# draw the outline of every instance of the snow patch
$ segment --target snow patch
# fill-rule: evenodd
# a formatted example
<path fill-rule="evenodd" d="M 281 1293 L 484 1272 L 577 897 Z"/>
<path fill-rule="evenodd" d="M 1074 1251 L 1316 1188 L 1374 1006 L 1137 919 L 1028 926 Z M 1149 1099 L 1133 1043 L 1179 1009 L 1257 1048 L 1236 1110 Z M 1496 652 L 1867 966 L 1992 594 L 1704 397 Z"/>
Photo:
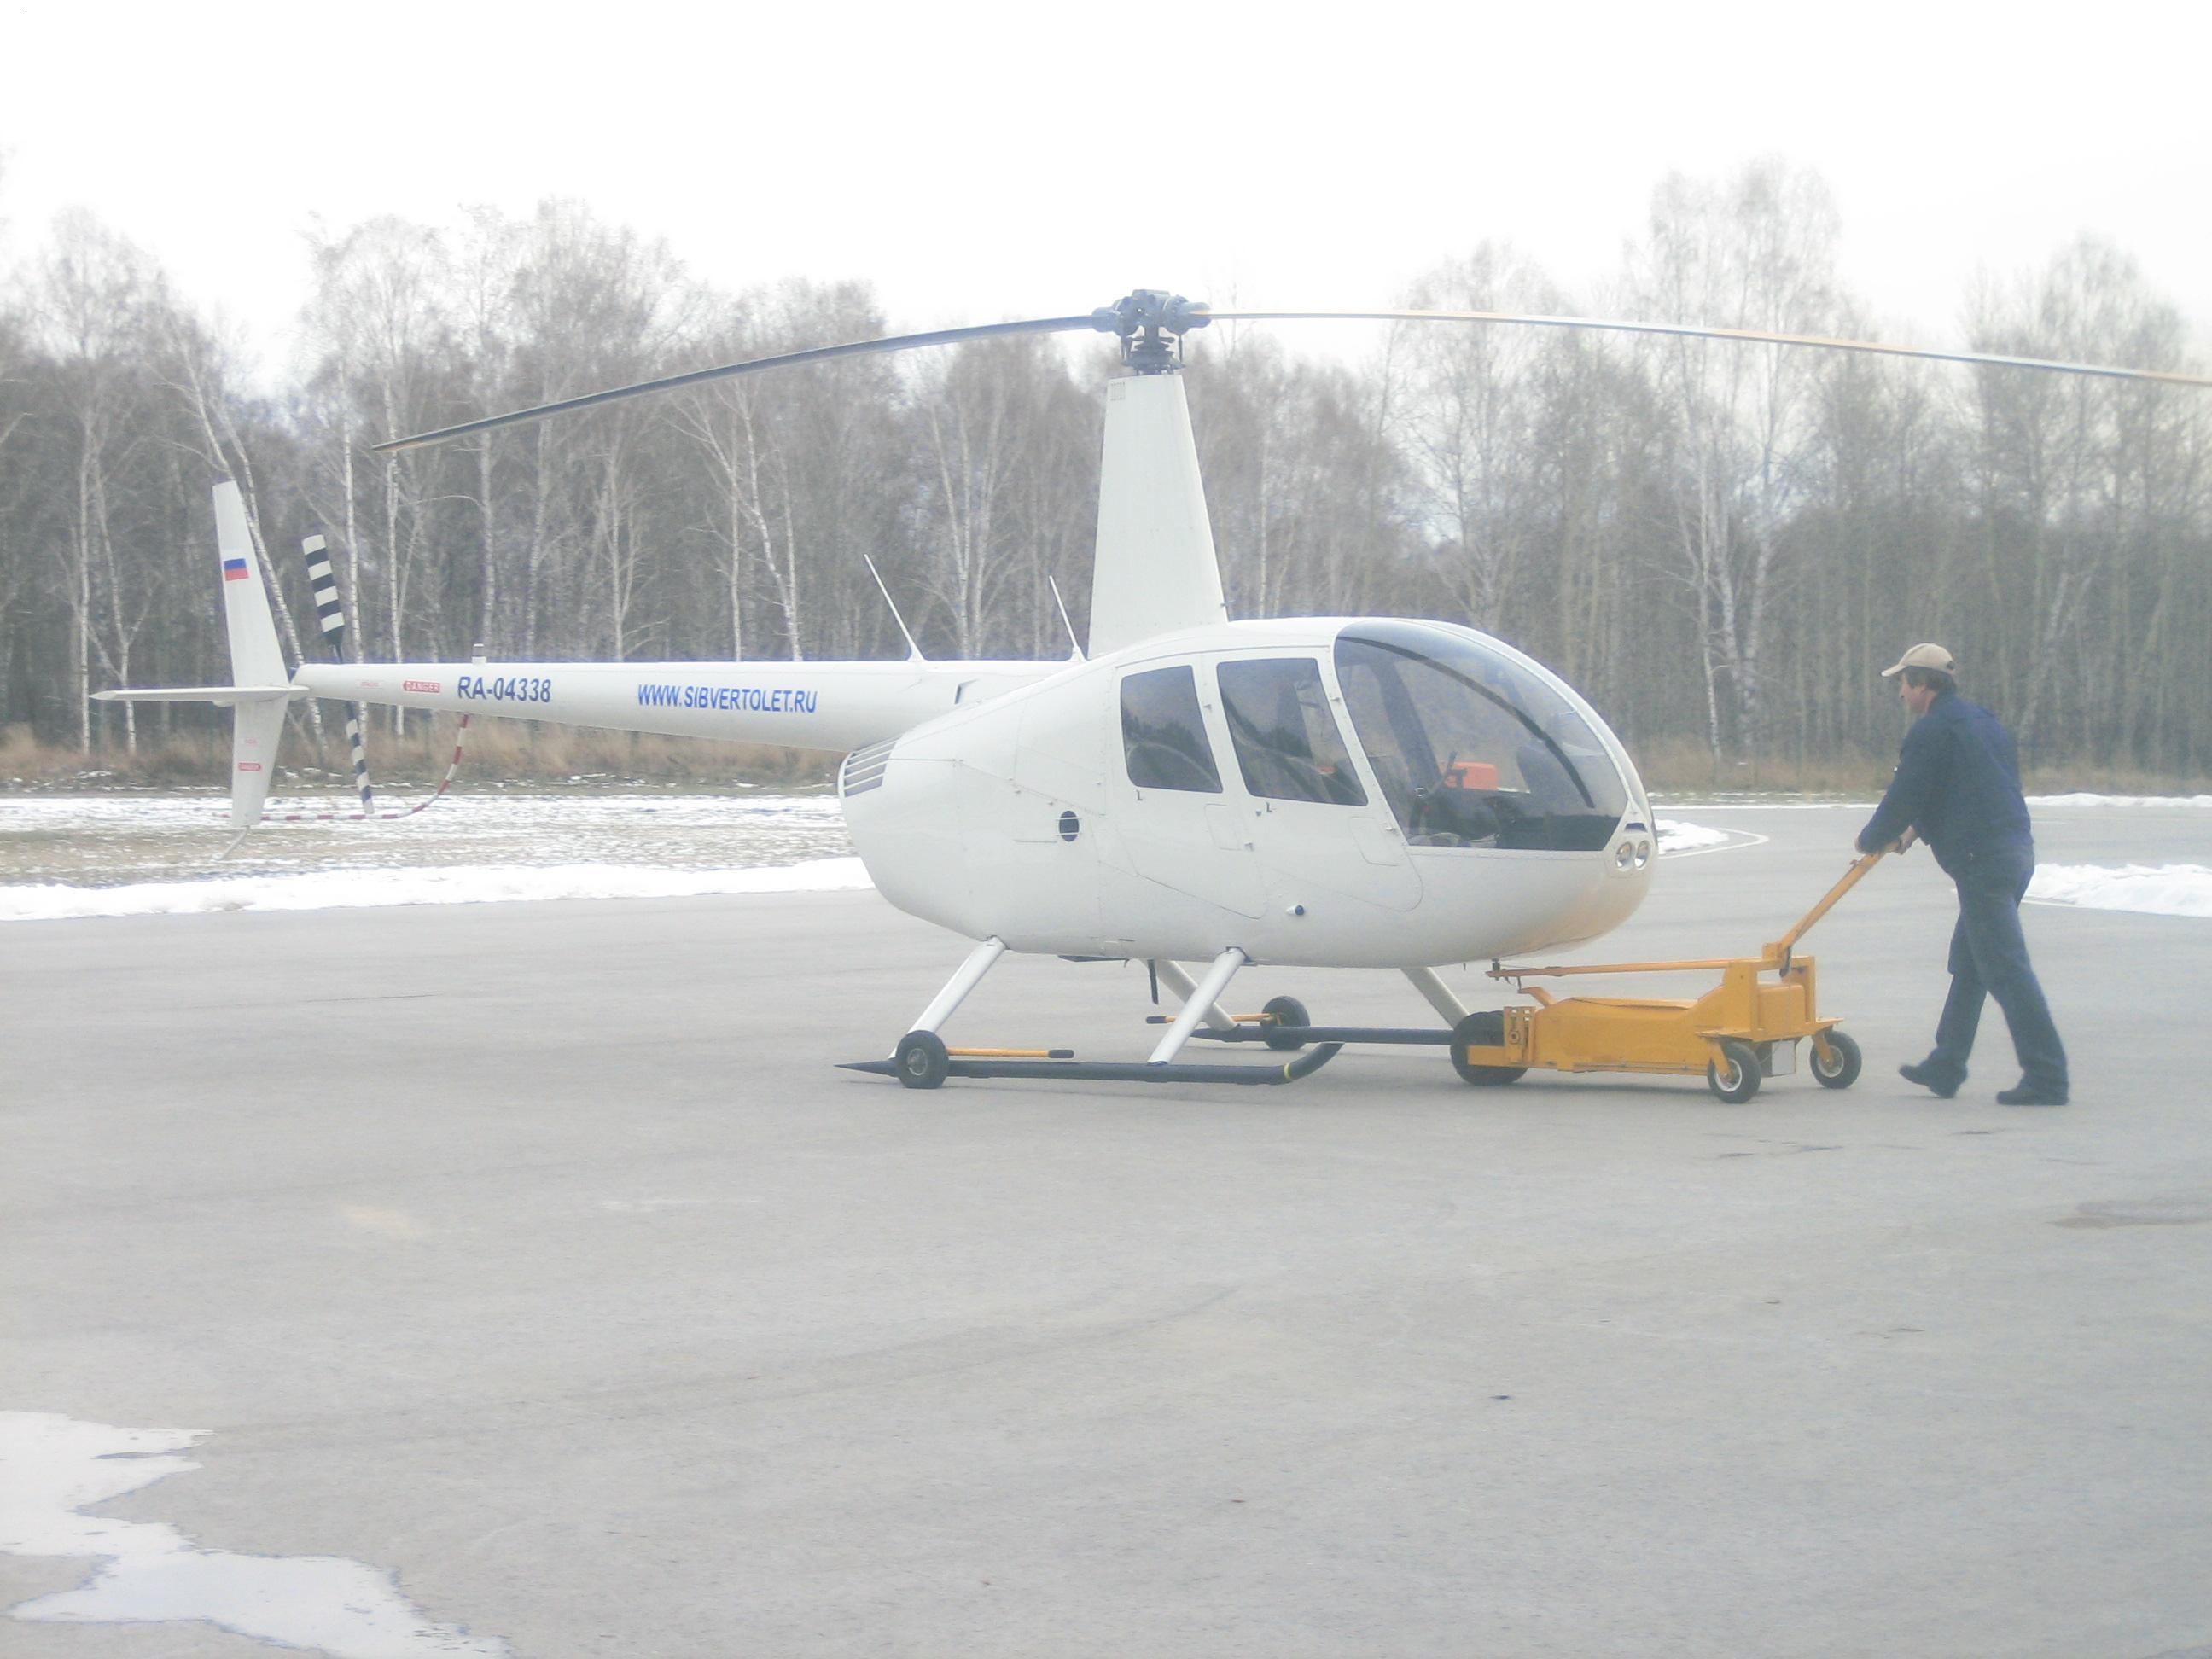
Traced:
<path fill-rule="evenodd" d="M 412 1656 L 474 1656 L 501 1659 L 511 1652 L 504 1641 L 471 1638 L 458 1627 L 432 1623 L 398 1591 L 394 1574 L 343 1558 L 259 1556 L 200 1548 L 168 1524 L 94 1517 L 82 1510 L 201 1465 L 178 1454 L 205 1437 L 206 1431 L 122 1429 L 42 1413 L 0 1412 L 0 1552 L 33 1557 L 100 1557 L 101 1565 L 81 1588 L 32 1599 L 8 1610 L 16 1620 L 81 1623 L 202 1621 L 263 1641 L 356 1659 L 409 1659 Z"/>
<path fill-rule="evenodd" d="M 1692 823 L 1661 818 L 1655 821 L 1658 854 L 1662 856 L 1684 853 L 1693 849 L 1718 848 L 1742 841 L 1744 837 L 1739 834 Z"/>
<path fill-rule="evenodd" d="M 2031 807 L 2141 808 L 2191 810 L 2212 810 L 2212 794 L 2168 797 L 2102 795 L 2094 793 L 2080 793 L 2026 798 Z"/>
<path fill-rule="evenodd" d="M 2212 795 L 2171 796 L 2129 796 L 2079 793 L 2026 797 L 2029 807 L 2075 807 L 2119 809 L 2212 810 Z M 1848 811 L 1872 812 L 1879 800 L 1802 799 L 1778 797 L 1703 801 L 1671 801 L 1667 804 L 1676 810 L 1690 811 L 1703 814 L 1717 812 L 1804 811 Z"/>
<path fill-rule="evenodd" d="M 1774 797 L 1742 799 L 1668 802 L 1671 808 L 1700 813 L 1752 811 L 1874 811 L 1878 800 L 1852 801 Z"/>
<path fill-rule="evenodd" d="M 872 885 L 860 859 L 848 856 L 765 868 L 674 869 L 611 864 L 318 871 L 89 888 L 50 884 L 0 886 L 0 921 L 244 911 L 265 911 L 569 899 L 668 897 L 867 889 Z"/>
<path fill-rule="evenodd" d="M 2039 865 L 2025 896 L 2032 902 L 2094 908 L 2196 917 L 2212 917 L 2212 868 L 2197 865 L 2126 866 L 2118 866 Z"/>

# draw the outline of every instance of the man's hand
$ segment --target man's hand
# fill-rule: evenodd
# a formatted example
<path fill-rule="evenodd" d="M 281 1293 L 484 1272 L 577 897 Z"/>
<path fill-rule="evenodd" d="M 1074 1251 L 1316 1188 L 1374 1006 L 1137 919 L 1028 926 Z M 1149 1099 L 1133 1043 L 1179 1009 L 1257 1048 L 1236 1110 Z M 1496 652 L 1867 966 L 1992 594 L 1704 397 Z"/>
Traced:
<path fill-rule="evenodd" d="M 1918 839 L 1917 832 L 1913 828 L 1908 827 L 1893 845 L 1893 850 L 1900 855 L 1908 852 L 1915 845 Z"/>

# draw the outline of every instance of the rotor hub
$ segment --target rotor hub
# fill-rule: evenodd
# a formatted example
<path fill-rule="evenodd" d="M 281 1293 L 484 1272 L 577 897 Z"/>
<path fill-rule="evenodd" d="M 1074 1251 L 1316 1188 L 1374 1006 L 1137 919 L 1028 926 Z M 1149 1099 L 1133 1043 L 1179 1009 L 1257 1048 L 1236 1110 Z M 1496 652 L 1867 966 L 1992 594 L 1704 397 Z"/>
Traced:
<path fill-rule="evenodd" d="M 1098 331 L 1116 334 L 1121 341 L 1122 362 L 1139 375 L 1177 372 L 1181 366 L 1179 346 L 1182 337 L 1191 330 L 1205 327 L 1211 320 L 1206 305 L 1163 290 L 1138 289 L 1091 314 L 1091 324 Z"/>

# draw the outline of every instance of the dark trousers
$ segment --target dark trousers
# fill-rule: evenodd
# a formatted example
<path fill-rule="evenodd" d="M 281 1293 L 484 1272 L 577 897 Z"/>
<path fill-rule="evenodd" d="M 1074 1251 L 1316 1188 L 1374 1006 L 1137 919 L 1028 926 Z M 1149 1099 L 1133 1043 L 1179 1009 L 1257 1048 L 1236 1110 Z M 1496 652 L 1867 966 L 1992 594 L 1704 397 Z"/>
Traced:
<path fill-rule="evenodd" d="M 2018 909 L 2034 869 L 2032 844 L 1984 848 L 1959 857 L 1951 871 L 1960 899 L 1960 913 L 1950 947 L 1948 965 L 1953 979 L 1928 1065 L 1954 1082 L 1963 1082 L 1986 997 L 1994 997 L 2005 1017 L 2026 1084 L 2063 1094 L 2069 1085 L 2067 1058 L 2027 953 Z"/>

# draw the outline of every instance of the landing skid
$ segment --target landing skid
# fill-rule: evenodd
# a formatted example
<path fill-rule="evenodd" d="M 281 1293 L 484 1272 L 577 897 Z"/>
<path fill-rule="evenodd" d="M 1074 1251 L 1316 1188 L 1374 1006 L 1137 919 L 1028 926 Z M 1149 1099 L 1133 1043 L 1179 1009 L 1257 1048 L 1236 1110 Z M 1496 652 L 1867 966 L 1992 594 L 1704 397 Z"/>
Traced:
<path fill-rule="evenodd" d="M 1227 1030 L 1201 1029 L 1192 1034 L 1196 1040 L 1225 1042 L 1263 1042 L 1277 1048 L 1301 1048 L 1312 1043 L 1345 1044 L 1349 1043 L 1449 1047 L 1453 1041 L 1453 1031 L 1443 1029 L 1266 1024 L 1241 1024 Z"/>
<path fill-rule="evenodd" d="M 1283 1065 L 1250 1066 L 976 1058 L 965 1058 L 948 1051 L 929 1033 L 915 1033 L 903 1042 L 893 1059 L 843 1063 L 840 1068 L 896 1078 L 908 1088 L 934 1088 L 948 1078 L 1121 1082 L 1146 1084 L 1278 1085 L 1295 1082 L 1318 1071 L 1340 1051 L 1341 1043 L 1322 1043 Z"/>
<path fill-rule="evenodd" d="M 1275 1086 L 1298 1081 L 1327 1066 L 1347 1043 L 1451 1048 L 1469 1017 L 1429 969 L 1401 970 L 1453 1026 L 1419 1028 L 1316 1025 L 1302 1003 L 1293 997 L 1276 996 L 1257 1014 L 1233 1015 L 1223 1012 L 1218 998 L 1248 959 L 1239 948 L 1225 948 L 1197 979 L 1166 959 L 1150 963 L 1157 983 L 1164 981 L 1183 998 L 1179 1013 L 1149 1017 L 1147 1024 L 1167 1028 L 1147 1060 L 1144 1062 L 1078 1061 L 1067 1048 L 949 1048 L 939 1034 L 942 1026 L 1008 949 L 1002 940 L 990 937 L 979 944 L 887 1058 L 842 1063 L 841 1069 L 896 1079 L 907 1089 L 936 1089 L 949 1079 Z M 1193 1064 L 1177 1059 L 1188 1042 L 1199 1038 L 1218 1042 L 1264 1044 L 1285 1058 L 1265 1066 Z"/>
<path fill-rule="evenodd" d="M 1236 1030 L 1216 1000 L 1247 958 L 1240 949 L 1226 948 L 1210 965 L 1203 981 L 1192 981 L 1171 963 L 1158 965 L 1187 992 L 1187 1001 L 1146 1062 L 1083 1062 L 1065 1049 L 948 1048 L 938 1030 L 1006 951 L 1004 942 L 993 937 L 980 943 L 887 1059 L 842 1063 L 842 1069 L 895 1078 L 908 1089 L 935 1089 L 950 1078 L 1252 1085 L 1280 1085 L 1308 1077 L 1334 1059 L 1342 1044 L 1324 1042 L 1293 1060 L 1262 1066 L 1178 1064 L 1176 1057 L 1204 1018 L 1218 1022 L 1219 1029 Z M 1296 1021 L 1303 1028 L 1306 1016 L 1300 1006 Z"/>

